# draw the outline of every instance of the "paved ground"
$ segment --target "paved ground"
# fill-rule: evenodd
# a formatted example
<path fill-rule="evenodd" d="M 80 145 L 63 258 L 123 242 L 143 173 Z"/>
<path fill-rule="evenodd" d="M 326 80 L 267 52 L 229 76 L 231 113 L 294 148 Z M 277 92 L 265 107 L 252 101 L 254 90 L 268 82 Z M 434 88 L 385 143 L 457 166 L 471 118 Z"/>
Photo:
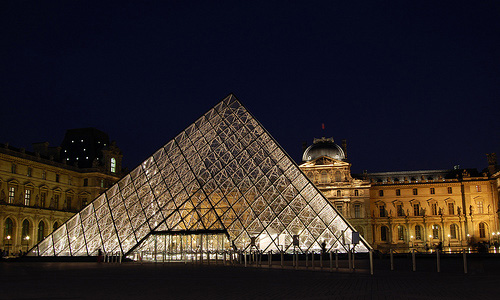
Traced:
<path fill-rule="evenodd" d="M 419 271 L 413 273 L 407 259 L 397 257 L 396 266 L 401 270 L 390 272 L 387 259 L 375 261 L 377 268 L 373 277 L 365 270 L 358 270 L 353 274 L 344 269 L 339 272 L 324 272 L 308 270 L 281 269 L 277 266 L 273 268 L 214 266 L 173 263 L 169 264 L 137 263 L 113 264 L 54 262 L 0 262 L 0 299 L 193 299 L 437 299 L 496 299 L 500 288 L 500 272 L 474 262 L 471 272 L 466 275 L 459 271 L 435 273 L 433 260 L 427 266 L 421 262 Z M 448 265 L 457 265 L 455 260 Z M 359 260 L 360 266 L 366 263 Z"/>

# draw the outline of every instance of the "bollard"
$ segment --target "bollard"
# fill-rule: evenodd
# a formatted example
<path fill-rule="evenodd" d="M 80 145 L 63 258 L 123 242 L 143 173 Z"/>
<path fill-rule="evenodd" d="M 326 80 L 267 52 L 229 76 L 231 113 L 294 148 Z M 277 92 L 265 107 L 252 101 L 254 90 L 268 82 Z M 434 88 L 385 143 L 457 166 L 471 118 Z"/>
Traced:
<path fill-rule="evenodd" d="M 315 267 L 314 262 L 314 251 L 311 252 L 312 257 L 311 261 L 312 267 L 313 271 Z"/>
<path fill-rule="evenodd" d="M 412 252 L 412 262 L 413 270 L 415 273 L 416 269 L 416 262 L 415 253 L 415 249 L 413 249 Z"/>
<path fill-rule="evenodd" d="M 223 251 L 223 264 L 225 267 L 226 263 L 226 251 Z"/>
<path fill-rule="evenodd" d="M 268 267 L 271 268 L 272 262 L 272 251 L 271 249 L 268 253 Z"/>
<path fill-rule="evenodd" d="M 354 272 L 355 270 L 355 250 L 353 247 L 352 252 L 352 266 Z"/>
<path fill-rule="evenodd" d="M 440 270 L 440 250 L 438 249 L 436 250 L 437 262 L 437 271 L 439 274 Z"/>
<path fill-rule="evenodd" d="M 369 253 L 370 265 L 370 274 L 373 275 L 373 250 L 370 249 Z"/>
<path fill-rule="evenodd" d="M 353 271 L 352 270 L 351 254 L 351 250 L 349 249 L 347 253 L 348 257 L 348 262 L 349 272 Z"/>
<path fill-rule="evenodd" d="M 336 270 L 337 272 L 339 268 L 338 259 L 338 250 L 336 250 L 335 255 L 335 262 L 336 266 Z"/>
<path fill-rule="evenodd" d="M 323 252 L 321 252 L 320 255 L 320 270 L 323 270 Z"/>
<path fill-rule="evenodd" d="M 308 267 L 308 252 L 306 251 L 305 253 L 306 257 L 305 264 L 307 270 Z"/>
<path fill-rule="evenodd" d="M 330 272 L 334 271 L 333 270 L 333 255 L 332 251 L 329 252 L 330 266 Z"/>
<path fill-rule="evenodd" d="M 120 250 L 120 255 L 119 264 L 123 263 L 122 262 L 122 253 Z"/>
<path fill-rule="evenodd" d="M 393 271 L 394 271 L 394 262 L 393 253 L 393 249 L 390 249 L 390 270 Z"/>
<path fill-rule="evenodd" d="M 284 266 L 284 262 L 283 264 L 284 260 L 284 257 L 283 250 L 280 251 L 281 257 L 281 268 L 285 267 Z"/>
<path fill-rule="evenodd" d="M 466 252 L 464 248 L 463 250 L 463 256 L 464 270 L 464 274 L 467 274 L 467 263 Z"/>
<path fill-rule="evenodd" d="M 244 255 L 244 267 L 247 267 L 247 256 L 245 252 Z"/>

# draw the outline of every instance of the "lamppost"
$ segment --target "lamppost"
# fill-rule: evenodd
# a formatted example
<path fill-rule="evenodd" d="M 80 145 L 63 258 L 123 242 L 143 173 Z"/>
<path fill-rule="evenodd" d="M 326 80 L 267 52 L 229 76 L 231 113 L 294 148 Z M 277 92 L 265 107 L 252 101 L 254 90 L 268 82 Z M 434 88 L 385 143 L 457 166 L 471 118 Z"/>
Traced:
<path fill-rule="evenodd" d="M 432 253 L 433 244 L 432 243 L 432 237 L 434 236 L 430 235 L 429 236 L 429 245 L 430 253 Z"/>
<path fill-rule="evenodd" d="M 449 248 L 450 254 L 451 252 L 451 236 L 452 235 L 448 234 Z"/>
<path fill-rule="evenodd" d="M 11 237 L 10 235 L 7 235 L 6 239 L 7 239 L 6 245 L 7 247 L 7 256 L 9 256 L 9 249 Z"/>
<path fill-rule="evenodd" d="M 28 236 L 25 237 L 26 243 L 26 252 L 28 252 L 29 242 L 30 237 Z"/>

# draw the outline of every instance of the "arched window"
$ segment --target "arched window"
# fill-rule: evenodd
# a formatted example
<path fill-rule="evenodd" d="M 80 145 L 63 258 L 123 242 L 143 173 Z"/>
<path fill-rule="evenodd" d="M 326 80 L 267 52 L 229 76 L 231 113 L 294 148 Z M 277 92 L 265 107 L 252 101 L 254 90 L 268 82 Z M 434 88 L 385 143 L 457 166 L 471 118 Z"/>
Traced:
<path fill-rule="evenodd" d="M 457 239 L 457 225 L 455 224 L 451 224 L 450 227 L 450 238 L 453 239 Z"/>
<path fill-rule="evenodd" d="M 486 236 L 486 224 L 484 223 L 480 223 L 479 226 L 479 237 L 481 238 L 485 238 Z"/>
<path fill-rule="evenodd" d="M 341 197 L 342 195 L 341 190 L 337 190 L 337 197 Z"/>
<path fill-rule="evenodd" d="M 422 229 L 421 231 L 422 227 L 420 225 L 416 225 L 415 228 L 415 239 L 418 240 L 422 240 Z"/>
<path fill-rule="evenodd" d="M 440 232 L 439 234 L 440 229 L 439 225 L 434 224 L 433 226 L 432 224 L 432 238 L 435 239 L 439 239 L 440 237 Z"/>
<path fill-rule="evenodd" d="M 22 238 L 23 240 L 27 238 L 28 236 L 29 238 L 29 228 L 30 230 L 29 221 L 26 219 L 25 219 L 22 224 Z"/>
<path fill-rule="evenodd" d="M 340 171 L 336 171 L 335 174 L 335 180 L 336 182 L 340 182 L 341 180 L 341 173 Z"/>
<path fill-rule="evenodd" d="M 110 165 L 111 167 L 110 168 L 112 173 L 116 173 L 116 160 L 115 158 L 111 158 Z"/>
<path fill-rule="evenodd" d="M 42 221 L 40 221 L 38 225 L 38 229 L 37 242 L 41 242 L 43 240 L 45 232 L 45 223 Z"/>
<path fill-rule="evenodd" d="M 403 241 L 404 241 L 405 237 L 405 228 L 402 226 L 400 224 L 397 228 L 398 232 L 398 240 Z"/>
<path fill-rule="evenodd" d="M 325 184 L 328 183 L 328 176 L 327 171 L 322 171 L 321 174 L 321 183 Z"/>
<path fill-rule="evenodd" d="M 7 218 L 4 225 L 5 225 L 4 233 L 4 238 L 8 237 L 6 236 L 11 236 L 12 239 L 13 233 L 13 221 L 9 218 Z"/>
<path fill-rule="evenodd" d="M 53 231 L 55 231 L 59 226 L 58 222 L 55 222 L 53 225 Z"/>
<path fill-rule="evenodd" d="M 358 190 L 354 190 L 354 196 L 359 196 L 359 191 Z"/>
<path fill-rule="evenodd" d="M 387 241 L 389 233 L 388 227 L 384 226 L 382 226 L 381 229 L 381 241 Z"/>

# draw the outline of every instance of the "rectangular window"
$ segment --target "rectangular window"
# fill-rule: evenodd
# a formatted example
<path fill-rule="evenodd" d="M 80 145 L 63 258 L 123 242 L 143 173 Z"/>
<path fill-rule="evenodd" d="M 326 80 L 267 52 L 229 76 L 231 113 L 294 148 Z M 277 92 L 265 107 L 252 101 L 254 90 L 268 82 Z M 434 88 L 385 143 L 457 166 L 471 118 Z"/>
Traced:
<path fill-rule="evenodd" d="M 435 188 L 430 188 L 430 194 L 435 194 Z"/>
<path fill-rule="evenodd" d="M 42 179 L 44 179 L 45 181 L 46 177 L 46 171 L 42 171 Z"/>
<path fill-rule="evenodd" d="M 455 224 L 451 224 L 453 225 L 450 225 L 450 238 L 455 239 L 457 238 L 457 229 L 456 231 L 457 226 Z"/>
<path fill-rule="evenodd" d="M 45 207 L 46 201 L 46 193 L 42 192 L 40 195 L 40 205 L 41 207 Z"/>
<path fill-rule="evenodd" d="M 28 167 L 27 172 L 27 176 L 30 177 L 32 176 L 32 168 L 30 167 Z"/>
<path fill-rule="evenodd" d="M 398 204 L 397 207 L 397 216 L 404 216 L 403 204 L 402 206 L 402 204 Z"/>
<path fill-rule="evenodd" d="M 100 187 L 103 188 L 104 188 L 104 179 L 101 179 L 100 183 Z M 340 192 L 339 190 L 338 192 Z"/>
<path fill-rule="evenodd" d="M 448 211 L 449 215 L 454 215 L 454 203 L 448 203 Z"/>
<path fill-rule="evenodd" d="M 71 185 L 72 185 L 72 180 L 71 176 L 68 176 L 68 184 Z"/>
<path fill-rule="evenodd" d="M 437 207 L 437 203 L 432 203 L 431 205 L 431 209 L 432 215 L 437 215 L 438 213 Z"/>
<path fill-rule="evenodd" d="M 420 216 L 420 208 L 419 204 L 415 204 L 413 205 L 414 211 L 414 216 Z"/>
<path fill-rule="evenodd" d="M 88 178 L 85 178 L 83 181 L 83 185 L 84 187 L 88 186 Z"/>
<path fill-rule="evenodd" d="M 384 196 L 384 191 L 383 190 L 379 190 L 379 196 Z"/>
<path fill-rule="evenodd" d="M 418 195 L 418 191 L 415 187 L 415 189 L 413 189 L 413 195 Z"/>
<path fill-rule="evenodd" d="M 476 192 L 481 192 L 481 186 L 480 185 L 476 185 L 475 189 L 476 187 Z"/>
<path fill-rule="evenodd" d="M 66 200 L 67 207 L 66 208 L 67 210 L 71 210 L 71 205 L 72 199 L 71 197 L 67 197 Z"/>
<path fill-rule="evenodd" d="M 361 205 L 357 204 L 355 205 L 354 206 L 354 216 L 355 218 L 359 218 L 363 217 L 361 215 Z"/>
<path fill-rule="evenodd" d="M 336 207 L 337 211 L 342 214 L 342 204 L 337 204 Z"/>
<path fill-rule="evenodd" d="M 30 204 L 31 194 L 31 190 L 27 189 L 25 191 L 24 205 L 27 206 L 31 205 Z"/>
<path fill-rule="evenodd" d="M 58 182 L 59 182 L 60 178 L 60 176 L 61 175 L 57 174 L 55 176 L 55 181 Z"/>
<path fill-rule="evenodd" d="M 420 240 L 422 239 L 421 236 L 422 238 L 421 231 L 421 227 L 418 225 L 416 225 L 415 228 L 415 236 L 416 240 Z"/>
<path fill-rule="evenodd" d="M 11 173 L 16 174 L 16 164 L 12 164 L 11 167 Z"/>
<path fill-rule="evenodd" d="M 15 187 L 9 187 L 9 194 L 8 203 L 13 204 L 15 200 Z"/>
<path fill-rule="evenodd" d="M 404 239 L 404 227 L 402 226 L 398 226 L 398 240 L 399 240 L 403 241 Z"/>
<path fill-rule="evenodd" d="M 401 193 L 400 189 L 396 189 L 396 196 L 400 196 L 401 194 Z"/>
<path fill-rule="evenodd" d="M 386 217 L 386 212 L 385 207 L 386 206 L 383 205 L 379 206 L 379 211 L 380 217 Z"/>
<path fill-rule="evenodd" d="M 55 196 L 54 194 L 54 207 L 55 209 L 59 209 L 59 198 L 60 196 L 56 194 Z"/>
<path fill-rule="evenodd" d="M 354 196 L 359 196 L 359 191 L 358 190 L 354 190 Z"/>
<path fill-rule="evenodd" d="M 478 209 L 477 213 L 479 214 L 483 214 L 484 213 L 483 208 L 483 203 L 482 201 L 478 201 L 477 204 L 477 211 Z"/>
<path fill-rule="evenodd" d="M 452 187 L 449 187 L 447 188 L 448 194 L 452 194 Z"/>

